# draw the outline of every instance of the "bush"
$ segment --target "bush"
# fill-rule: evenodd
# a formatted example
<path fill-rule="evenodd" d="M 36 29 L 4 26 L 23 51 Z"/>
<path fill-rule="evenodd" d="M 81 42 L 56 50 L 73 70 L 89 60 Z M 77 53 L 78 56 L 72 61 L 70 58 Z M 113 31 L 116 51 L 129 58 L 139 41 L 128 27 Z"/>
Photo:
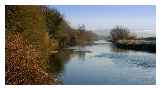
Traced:
<path fill-rule="evenodd" d="M 114 43 L 115 42 L 119 40 L 129 39 L 133 39 L 136 37 L 132 35 L 131 35 L 130 31 L 126 28 L 118 26 L 114 28 L 113 28 L 110 33 L 111 39 Z"/>

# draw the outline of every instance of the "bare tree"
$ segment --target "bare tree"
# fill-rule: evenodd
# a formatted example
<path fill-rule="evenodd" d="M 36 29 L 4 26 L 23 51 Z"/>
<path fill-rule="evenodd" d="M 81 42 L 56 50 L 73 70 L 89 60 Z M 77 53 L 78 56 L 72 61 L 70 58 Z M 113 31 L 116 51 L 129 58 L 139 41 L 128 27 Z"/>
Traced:
<path fill-rule="evenodd" d="M 118 26 L 114 28 L 113 28 L 110 33 L 111 38 L 113 42 L 115 42 L 119 40 L 128 39 L 130 35 L 130 33 L 128 29 L 123 27 Z"/>

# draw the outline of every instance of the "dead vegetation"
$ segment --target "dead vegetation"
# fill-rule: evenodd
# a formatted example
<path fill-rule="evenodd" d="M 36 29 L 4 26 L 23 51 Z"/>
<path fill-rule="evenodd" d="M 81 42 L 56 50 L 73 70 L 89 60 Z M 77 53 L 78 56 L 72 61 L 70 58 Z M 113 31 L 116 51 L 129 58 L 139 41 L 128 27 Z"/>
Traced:
<path fill-rule="evenodd" d="M 35 49 L 27 42 L 29 41 L 24 40 L 21 34 L 19 33 L 14 33 L 8 32 L 6 38 L 6 47 L 5 52 L 6 56 L 5 65 L 5 78 L 6 84 L 53 84 L 55 83 L 53 79 L 49 75 L 49 74 L 44 71 L 40 66 L 41 64 L 40 60 L 41 58 L 41 54 L 40 50 Z"/>

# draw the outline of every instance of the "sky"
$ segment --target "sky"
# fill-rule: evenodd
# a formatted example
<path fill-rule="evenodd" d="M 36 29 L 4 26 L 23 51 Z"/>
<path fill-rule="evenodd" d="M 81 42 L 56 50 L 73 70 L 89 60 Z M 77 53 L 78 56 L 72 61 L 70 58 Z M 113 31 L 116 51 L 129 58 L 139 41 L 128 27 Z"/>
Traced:
<path fill-rule="evenodd" d="M 71 26 L 76 28 L 80 25 L 83 24 L 85 25 L 87 30 L 109 30 L 118 25 L 120 25 L 126 27 L 132 31 L 136 31 L 151 32 L 155 32 L 155 28 L 156 12 L 155 6 L 149 5 L 58 5 L 54 6 L 48 6 L 51 8 L 56 8 L 64 17 L 70 24 Z"/>

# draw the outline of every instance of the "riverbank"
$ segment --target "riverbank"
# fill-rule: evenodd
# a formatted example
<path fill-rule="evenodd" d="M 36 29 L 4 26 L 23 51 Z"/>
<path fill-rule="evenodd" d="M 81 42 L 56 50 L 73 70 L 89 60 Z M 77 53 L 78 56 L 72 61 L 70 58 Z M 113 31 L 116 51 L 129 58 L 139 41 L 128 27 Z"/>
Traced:
<path fill-rule="evenodd" d="M 69 23 L 67 22 L 59 11 L 53 8 L 51 9 L 46 6 L 37 6 L 9 5 L 10 6 L 5 6 L 6 17 L 5 28 L 6 26 L 5 35 L 6 35 L 5 40 L 6 44 L 5 49 L 5 82 L 6 84 L 15 85 L 19 85 L 26 84 L 24 85 L 33 84 L 57 84 L 57 78 L 53 76 L 57 73 L 55 72 L 50 72 L 49 69 L 53 69 L 53 68 L 57 69 L 57 67 L 53 65 L 51 68 L 49 64 L 53 61 L 53 63 L 59 66 L 59 60 L 56 60 L 59 53 L 64 48 L 77 45 L 83 45 L 87 43 L 89 43 L 93 41 L 95 35 L 93 32 L 89 31 L 86 30 L 84 24 L 83 26 L 76 29 L 71 27 Z M 54 54 L 53 60 L 50 60 L 50 55 L 51 55 Z M 54 75 L 49 75 L 52 74 Z"/>
<path fill-rule="evenodd" d="M 141 39 L 127 40 L 119 40 L 115 42 L 112 43 L 116 46 L 116 47 L 124 49 L 130 49 L 140 51 L 144 51 L 154 53 L 156 52 L 156 38 L 141 38 Z"/>

